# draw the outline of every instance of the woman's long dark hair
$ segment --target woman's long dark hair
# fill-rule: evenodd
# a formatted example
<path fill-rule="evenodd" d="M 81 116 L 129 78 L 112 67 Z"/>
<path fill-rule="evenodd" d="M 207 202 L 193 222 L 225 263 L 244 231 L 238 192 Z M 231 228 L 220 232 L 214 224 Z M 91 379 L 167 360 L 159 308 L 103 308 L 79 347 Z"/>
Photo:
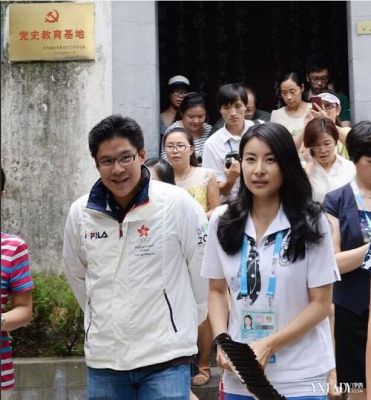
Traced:
<path fill-rule="evenodd" d="M 320 204 L 312 201 L 312 191 L 310 183 L 304 170 L 301 165 L 294 142 L 291 135 L 286 128 L 279 124 L 269 122 L 252 126 L 242 137 L 239 150 L 240 159 L 243 160 L 243 151 L 247 142 L 254 137 L 266 143 L 271 149 L 276 158 L 283 176 L 283 183 L 280 189 L 280 198 L 283 209 L 291 225 L 291 230 L 287 252 L 287 258 L 291 261 L 304 258 L 307 245 L 318 242 L 322 237 L 318 224 L 322 209 Z M 237 198 L 229 202 L 227 210 L 220 218 L 217 233 L 219 241 L 224 251 L 230 255 L 236 254 L 241 249 L 246 222 L 253 205 L 253 199 L 252 194 L 244 183 L 243 173 L 241 168 L 239 192 Z"/>

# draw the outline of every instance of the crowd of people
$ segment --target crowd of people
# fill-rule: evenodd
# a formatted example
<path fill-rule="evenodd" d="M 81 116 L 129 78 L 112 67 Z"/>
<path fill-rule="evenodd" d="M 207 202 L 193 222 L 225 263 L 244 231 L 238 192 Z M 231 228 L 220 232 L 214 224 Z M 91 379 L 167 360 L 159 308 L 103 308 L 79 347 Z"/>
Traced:
<path fill-rule="evenodd" d="M 366 347 L 369 318 L 370 290 L 369 263 L 371 235 L 371 121 L 362 121 L 351 127 L 347 99 L 332 90 L 328 67 L 309 58 L 305 81 L 295 72 L 286 73 L 279 82 L 282 107 L 268 112 L 256 108 L 256 90 L 236 82 L 221 85 L 214 100 L 221 117 L 213 126 L 207 123 L 207 110 L 204 95 L 191 90 L 190 80 L 180 74 L 168 79 L 168 103 L 160 118 L 160 158 L 147 159 L 142 129 L 132 118 L 115 115 L 105 118 L 91 129 L 88 140 L 90 152 L 100 177 L 88 193 L 72 203 L 65 227 L 63 255 L 69 284 L 85 315 L 85 356 L 87 367 L 87 393 L 89 399 L 178 400 L 196 399 L 190 388 L 207 384 L 211 377 L 210 358 L 213 339 L 225 334 L 232 341 L 249 344 L 271 383 L 280 394 L 291 400 L 323 400 L 331 396 L 341 398 L 345 386 L 349 400 L 353 398 L 352 387 L 366 389 Z M 1 281 L 9 280 L 3 295 L 14 294 L 13 310 L 2 314 L 2 331 L 14 329 L 29 321 L 32 283 L 28 270 L 27 247 L 21 239 L 2 235 L 7 252 L 21 246 L 22 264 L 7 265 Z M 236 373 L 236 367 L 218 346 L 215 359 L 223 371 L 219 391 L 224 400 L 254 400 L 254 396 Z M 7 256 L 2 248 L 2 266 L 20 256 Z M 14 381 L 2 384 L 2 388 L 11 387 Z M 17 308 L 19 319 L 11 322 Z M 371 366 L 371 350 L 367 362 Z"/>

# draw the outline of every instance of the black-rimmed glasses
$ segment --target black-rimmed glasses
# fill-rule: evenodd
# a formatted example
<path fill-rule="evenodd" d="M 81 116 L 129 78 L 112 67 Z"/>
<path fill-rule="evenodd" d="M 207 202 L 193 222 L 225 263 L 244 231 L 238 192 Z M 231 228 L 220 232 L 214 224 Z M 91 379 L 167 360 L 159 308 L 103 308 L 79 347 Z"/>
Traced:
<path fill-rule="evenodd" d="M 97 160 L 97 163 L 99 167 L 108 169 L 113 167 L 116 161 L 119 163 L 120 167 L 123 167 L 129 164 L 135 160 L 135 158 L 138 154 L 139 153 L 134 154 L 126 153 L 124 153 L 115 158 L 113 157 L 102 157 L 101 159 Z"/>

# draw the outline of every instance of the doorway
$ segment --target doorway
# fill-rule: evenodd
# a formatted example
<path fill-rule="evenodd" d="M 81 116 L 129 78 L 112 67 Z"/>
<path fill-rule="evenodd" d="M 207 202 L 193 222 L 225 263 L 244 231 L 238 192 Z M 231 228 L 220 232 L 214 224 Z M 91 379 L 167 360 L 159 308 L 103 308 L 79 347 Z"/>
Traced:
<path fill-rule="evenodd" d="M 270 111 L 278 106 L 277 86 L 279 78 L 283 73 L 295 70 L 304 73 L 305 60 L 308 55 L 315 52 L 325 53 L 332 64 L 335 89 L 348 95 L 348 63 L 346 2 L 288 2 L 222 1 L 218 2 L 200 1 L 180 1 L 174 2 L 158 1 L 158 12 L 160 84 L 163 89 L 169 77 L 179 74 L 184 75 L 190 79 L 193 90 L 206 93 L 210 124 L 219 117 L 215 105 L 215 94 L 220 84 L 243 81 L 252 85 L 257 89 L 261 108 Z"/>

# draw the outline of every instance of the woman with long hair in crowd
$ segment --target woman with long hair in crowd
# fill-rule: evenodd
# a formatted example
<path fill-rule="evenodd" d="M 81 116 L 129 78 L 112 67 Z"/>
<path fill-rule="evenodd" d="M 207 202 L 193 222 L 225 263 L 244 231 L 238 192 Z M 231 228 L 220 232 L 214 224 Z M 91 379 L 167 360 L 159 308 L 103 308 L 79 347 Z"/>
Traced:
<path fill-rule="evenodd" d="M 216 206 L 220 205 L 219 198 L 219 190 L 214 171 L 210 169 L 199 167 L 196 160 L 192 134 L 182 128 L 176 127 L 164 135 L 163 146 L 168 159 L 174 170 L 175 181 L 176 185 L 186 189 L 201 205 L 209 219 Z M 199 326 L 198 335 L 198 349 L 199 347 L 198 368 L 199 372 L 192 379 L 192 384 L 198 386 L 205 385 L 210 379 L 211 374 L 210 365 L 210 357 L 212 337 L 210 322 L 208 318 Z"/>
<path fill-rule="evenodd" d="M 196 158 L 193 138 L 191 134 L 183 128 L 176 127 L 164 134 L 163 145 L 168 160 L 172 167 L 173 167 L 176 185 L 184 188 L 200 203 L 209 218 L 214 209 L 219 205 L 219 190 L 215 175 L 212 169 L 199 167 Z"/>
<path fill-rule="evenodd" d="M 332 283 L 337 279 L 338 273 L 332 246 L 330 227 L 318 203 L 313 202 L 310 183 L 302 167 L 291 134 L 282 125 L 269 122 L 249 128 L 242 138 L 239 150 L 241 161 L 240 189 L 237 198 L 216 209 L 211 218 L 201 274 L 209 279 L 209 314 L 214 336 L 226 333 L 235 341 L 249 343 L 258 361 L 265 369 L 266 375 L 276 389 L 288 399 L 327 399 L 325 390 L 328 371 L 335 366 L 328 315 L 331 303 Z M 253 400 L 252 395 L 232 371 L 231 365 L 218 348 L 217 359 L 219 366 L 225 369 L 222 382 L 224 399 Z M 244 329 L 244 315 L 250 315 L 255 322 L 253 331 Z"/>

